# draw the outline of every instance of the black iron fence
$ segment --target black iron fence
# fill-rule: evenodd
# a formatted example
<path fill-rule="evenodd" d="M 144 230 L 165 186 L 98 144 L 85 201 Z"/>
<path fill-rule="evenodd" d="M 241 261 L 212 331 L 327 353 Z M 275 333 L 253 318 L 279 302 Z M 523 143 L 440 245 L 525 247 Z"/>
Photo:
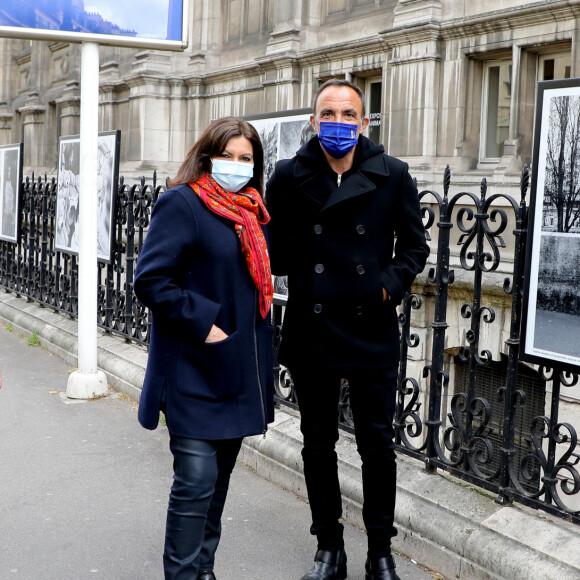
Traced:
<path fill-rule="evenodd" d="M 422 191 L 420 195 L 426 231 L 437 245 L 435 262 L 419 285 L 424 291 L 407 295 L 400 308 L 401 362 L 395 425 L 398 451 L 422 461 L 428 470 L 441 469 L 497 494 L 498 503 L 517 501 L 580 524 L 580 479 L 578 467 L 577 433 L 572 423 L 560 420 L 567 388 L 575 386 L 579 378 L 556 367 L 532 369 L 519 362 L 520 331 L 528 208 L 526 203 L 529 175 L 526 167 L 522 174 L 519 200 L 500 193 L 488 196 L 486 180 L 482 180 L 479 193 L 461 192 L 450 196 L 450 171 L 445 172 L 442 195 L 435 191 Z M 77 314 L 77 257 L 54 250 L 57 183 L 54 179 L 26 179 L 21 190 L 21 225 L 17 243 L 0 242 L 0 285 L 9 291 L 73 317 Z M 125 184 L 122 178 L 116 195 L 115 238 L 111 263 L 99 263 L 98 300 L 98 323 L 101 328 L 138 344 L 148 345 L 150 314 L 133 295 L 133 280 L 136 260 L 145 237 L 153 204 L 165 188 L 154 177 L 150 183 Z M 494 308 L 486 303 L 486 277 L 507 270 L 503 286 L 510 322 L 503 356 L 496 361 L 481 340 L 484 325 L 502 325 Z M 457 270 L 470 274 L 469 297 L 460 307 L 464 323 L 462 344 L 447 345 L 449 292 Z M 285 368 L 275 367 L 277 402 L 297 407 L 291 377 Z M 344 429 L 352 430 L 347 382 L 343 383 L 338 416 Z M 273 310 L 277 350 L 283 318 L 284 297 L 278 294 Z M 420 313 L 424 322 L 424 361 L 413 361 L 422 344 L 414 323 Z M 506 237 L 511 236 L 510 251 L 506 251 Z M 433 313 L 425 323 L 426 312 Z"/>

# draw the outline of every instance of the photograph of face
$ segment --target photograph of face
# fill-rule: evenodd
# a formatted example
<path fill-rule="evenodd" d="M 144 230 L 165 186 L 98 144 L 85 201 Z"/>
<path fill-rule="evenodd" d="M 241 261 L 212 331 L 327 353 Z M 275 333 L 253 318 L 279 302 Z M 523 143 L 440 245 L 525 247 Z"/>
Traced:
<path fill-rule="evenodd" d="M 0 239 L 13 242 L 17 242 L 18 229 L 19 203 L 19 194 L 21 179 L 20 173 L 21 151 L 21 145 L 9 145 L 0 148 Z"/>
<path fill-rule="evenodd" d="M 58 183 L 56 209 L 56 248 L 63 251 L 78 253 L 79 242 L 78 235 L 79 187 L 80 181 L 80 138 L 76 138 L 68 140 L 61 140 L 60 146 L 58 172 Z"/>
<path fill-rule="evenodd" d="M 80 190 L 80 139 L 76 136 L 61 138 L 60 145 L 56 210 L 56 231 L 55 248 L 60 251 L 77 254 L 79 249 L 79 227 L 78 229 Z M 118 147 L 120 139 L 120 132 L 101 133 L 98 138 L 97 169 L 97 256 L 100 261 L 108 262 L 111 258 L 115 204 L 116 178 L 118 171 Z"/>

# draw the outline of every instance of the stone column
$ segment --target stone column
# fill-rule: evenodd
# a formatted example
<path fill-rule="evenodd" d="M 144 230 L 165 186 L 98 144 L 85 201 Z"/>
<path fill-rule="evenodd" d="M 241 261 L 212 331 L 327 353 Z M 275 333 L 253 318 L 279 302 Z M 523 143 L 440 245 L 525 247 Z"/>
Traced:
<path fill-rule="evenodd" d="M 43 143 L 43 134 L 45 118 L 45 107 L 41 104 L 38 92 L 31 92 L 26 100 L 24 106 L 17 110 L 22 116 L 24 139 L 25 143 L 23 165 L 33 171 L 37 170 L 44 167 L 43 148 L 39 144 Z"/>
<path fill-rule="evenodd" d="M 440 21 L 442 13 L 442 3 L 438 0 L 398 0 L 393 12 L 394 17 L 393 26 L 398 26 L 415 25 L 419 22 L 432 21 Z"/>
<path fill-rule="evenodd" d="M 576 19 L 576 24 L 572 38 L 571 61 L 571 77 L 574 78 L 580 76 L 580 20 Z"/>
<path fill-rule="evenodd" d="M 301 16 L 302 6 L 302 1 L 275 0 L 275 26 L 267 45 L 266 51 L 266 55 L 295 53 L 300 47 Z"/>
<path fill-rule="evenodd" d="M 264 112 L 290 110 L 300 107 L 300 70 L 297 59 L 288 56 L 268 57 L 269 56 L 256 59 L 260 70 L 262 84 L 264 88 L 263 95 L 264 102 L 263 108 Z"/>
<path fill-rule="evenodd" d="M 7 102 L 3 101 L 0 104 L 0 144 L 4 145 L 12 143 L 12 124 L 13 116 L 9 109 Z"/>
<path fill-rule="evenodd" d="M 56 102 L 61 105 L 61 118 L 56 122 L 60 122 L 60 131 L 56 132 L 62 136 L 75 135 L 80 134 L 80 86 L 78 81 L 69 81 L 61 97 Z"/>
<path fill-rule="evenodd" d="M 186 51 L 189 56 L 189 68 L 192 73 L 197 74 L 201 74 L 207 70 L 207 52 L 217 48 L 218 52 L 221 45 L 223 21 L 223 17 L 222 8 L 223 2 L 216 2 L 212 0 L 200 0 L 196 2 L 190 2 L 190 21 L 192 24 L 190 28 L 190 41 L 188 50 Z"/>
<path fill-rule="evenodd" d="M 386 145 L 390 154 L 397 156 L 413 156 L 434 157 L 437 153 L 439 101 L 440 97 L 441 57 L 439 46 L 439 31 L 430 25 L 389 31 L 383 35 L 387 43 L 392 49 L 392 58 L 388 65 L 390 69 L 390 90 L 389 135 Z"/>
<path fill-rule="evenodd" d="M 522 51 L 520 45 L 514 44 L 512 48 L 512 64 L 511 87 L 510 114 L 508 133 L 508 138 L 504 143 L 504 160 L 502 160 L 502 165 L 505 163 L 509 172 L 521 171 L 521 163 L 518 158 L 520 146 L 519 131 L 520 106 Z"/>
<path fill-rule="evenodd" d="M 186 86 L 183 79 L 175 78 L 169 79 L 170 91 L 170 106 L 169 131 L 170 138 L 169 145 L 168 160 L 171 164 L 173 162 L 178 165 L 183 161 L 189 148 L 186 139 L 187 132 L 186 121 L 187 114 L 186 109 L 187 104 L 186 99 Z"/>
<path fill-rule="evenodd" d="M 170 88 L 167 79 L 171 71 L 171 57 L 166 54 L 149 51 L 136 53 L 132 68 L 133 74 L 127 78 L 126 82 L 130 89 L 129 100 L 129 121 L 127 159 L 127 171 L 135 170 L 139 172 L 150 171 L 167 162 L 169 153 L 169 133 L 170 105 L 169 96 Z"/>

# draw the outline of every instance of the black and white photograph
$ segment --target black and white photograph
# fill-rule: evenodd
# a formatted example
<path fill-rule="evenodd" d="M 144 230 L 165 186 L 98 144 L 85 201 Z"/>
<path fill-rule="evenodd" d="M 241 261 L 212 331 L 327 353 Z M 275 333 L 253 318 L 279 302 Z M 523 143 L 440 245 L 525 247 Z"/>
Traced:
<path fill-rule="evenodd" d="M 292 158 L 301 147 L 314 136 L 315 132 L 310 121 L 311 109 L 300 109 L 245 118 L 258 130 L 263 145 L 264 153 L 264 185 L 273 173 L 277 161 Z M 280 303 L 286 303 L 288 294 L 287 277 L 274 276 L 273 279 L 275 300 Z"/>
<path fill-rule="evenodd" d="M 0 226 L 0 239 L 15 243 L 17 243 L 19 222 L 18 217 L 20 215 L 19 198 L 20 185 L 22 181 L 22 144 L 14 144 L 0 147 L 0 214 L 1 221 Z"/>
<path fill-rule="evenodd" d="M 253 125 L 259 133 L 264 149 L 264 184 L 273 173 L 277 160 L 292 158 L 298 149 L 308 141 L 315 133 L 310 122 L 311 109 L 298 109 L 284 112 L 245 117 L 245 119 Z"/>
<path fill-rule="evenodd" d="M 277 303 L 286 303 L 288 298 L 288 293 L 287 276 L 273 276 L 273 280 L 274 298 Z"/>
<path fill-rule="evenodd" d="M 61 138 L 59 149 L 58 186 L 56 208 L 56 233 L 55 248 L 60 251 L 78 255 L 79 241 L 78 223 L 79 213 L 80 141 L 78 136 Z M 115 203 L 114 195 L 118 178 L 120 131 L 114 131 L 99 134 L 98 143 L 97 174 L 97 194 L 98 198 L 97 217 L 97 256 L 100 261 L 110 262 L 111 256 Z"/>
<path fill-rule="evenodd" d="M 532 180 L 525 295 L 522 332 L 523 344 L 522 359 L 552 367 L 555 361 L 577 373 L 580 366 L 580 246 L 580 79 L 561 81 L 549 81 L 538 83 L 538 93 L 533 165 L 535 169 Z"/>

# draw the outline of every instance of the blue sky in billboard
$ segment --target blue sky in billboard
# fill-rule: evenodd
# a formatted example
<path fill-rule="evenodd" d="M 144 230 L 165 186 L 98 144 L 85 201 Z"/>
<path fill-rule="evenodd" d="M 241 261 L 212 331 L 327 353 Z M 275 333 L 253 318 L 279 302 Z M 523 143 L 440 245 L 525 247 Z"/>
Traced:
<path fill-rule="evenodd" d="M 182 28 L 183 0 L 0 0 L 0 26 L 8 26 L 47 30 L 129 36 L 165 40 L 181 40 Z"/>

